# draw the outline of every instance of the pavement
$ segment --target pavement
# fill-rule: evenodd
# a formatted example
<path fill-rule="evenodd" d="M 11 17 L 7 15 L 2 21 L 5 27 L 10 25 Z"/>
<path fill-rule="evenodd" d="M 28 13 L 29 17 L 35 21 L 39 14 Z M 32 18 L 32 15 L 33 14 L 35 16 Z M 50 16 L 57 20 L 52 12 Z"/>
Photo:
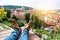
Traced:
<path fill-rule="evenodd" d="M 1 31 L 0 34 L 0 40 L 4 40 L 8 35 L 10 35 L 13 30 L 4 30 L 6 31 Z"/>
<path fill-rule="evenodd" d="M 1 25 L 0 28 L 0 40 L 4 40 L 7 36 L 11 34 L 12 31 L 15 31 L 11 28 L 8 30 L 1 30 L 2 29 L 4 28 L 1 28 Z M 33 29 L 30 29 L 29 34 L 29 40 L 40 40 L 40 38 L 36 35 L 34 33 L 32 30 Z M 20 28 L 22 28 L 22 30 L 24 30 L 24 28 L 27 28 L 25 26 Z M 22 31 L 22 32 L 23 32 L 23 31 Z"/>

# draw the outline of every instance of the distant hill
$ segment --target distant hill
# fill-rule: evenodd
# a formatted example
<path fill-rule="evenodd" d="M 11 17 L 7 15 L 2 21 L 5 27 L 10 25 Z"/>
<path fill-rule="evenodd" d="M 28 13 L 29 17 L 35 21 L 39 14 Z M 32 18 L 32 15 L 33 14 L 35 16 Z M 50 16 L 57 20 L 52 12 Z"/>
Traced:
<path fill-rule="evenodd" d="M 7 9 L 11 9 L 22 8 L 22 7 L 26 10 L 33 9 L 33 8 L 25 6 L 20 6 L 8 5 L 3 5 L 5 6 L 0 6 L 1 7 L 3 7 Z"/>

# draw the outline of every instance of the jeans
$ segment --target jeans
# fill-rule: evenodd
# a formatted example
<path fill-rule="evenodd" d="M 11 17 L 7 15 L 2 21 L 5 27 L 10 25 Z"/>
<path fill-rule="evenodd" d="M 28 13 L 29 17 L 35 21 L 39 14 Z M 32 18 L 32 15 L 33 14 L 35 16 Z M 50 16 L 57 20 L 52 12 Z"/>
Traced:
<path fill-rule="evenodd" d="M 3 40 L 17 40 L 19 32 L 16 28 L 11 34 L 12 35 L 10 35 L 6 38 Z M 29 35 L 29 31 L 26 29 L 24 29 L 23 32 L 20 37 L 19 40 L 28 40 Z"/>

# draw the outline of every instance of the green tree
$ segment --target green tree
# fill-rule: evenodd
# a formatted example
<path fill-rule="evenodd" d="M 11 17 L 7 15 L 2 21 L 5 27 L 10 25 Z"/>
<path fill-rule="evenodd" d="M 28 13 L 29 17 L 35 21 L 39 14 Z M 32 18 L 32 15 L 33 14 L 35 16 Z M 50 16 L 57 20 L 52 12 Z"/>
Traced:
<path fill-rule="evenodd" d="M 45 24 L 44 20 L 43 20 L 34 14 L 32 14 L 30 18 L 30 19 L 34 21 L 34 26 L 33 27 L 34 29 L 44 27 L 45 25 Z"/>
<path fill-rule="evenodd" d="M 0 8 L 0 22 L 4 21 L 3 20 L 3 18 L 5 18 L 7 13 L 4 8 Z"/>
<path fill-rule="evenodd" d="M 6 9 L 7 13 L 7 17 L 10 18 L 11 12 L 9 9 Z"/>
<path fill-rule="evenodd" d="M 30 18 L 30 13 L 26 13 L 25 15 L 25 19 L 27 23 L 29 22 Z"/>

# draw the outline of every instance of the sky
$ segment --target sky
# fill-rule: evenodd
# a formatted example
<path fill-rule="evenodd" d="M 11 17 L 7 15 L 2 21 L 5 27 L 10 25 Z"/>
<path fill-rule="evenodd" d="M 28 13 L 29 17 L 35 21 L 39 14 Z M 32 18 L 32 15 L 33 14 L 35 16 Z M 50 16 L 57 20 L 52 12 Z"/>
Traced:
<path fill-rule="evenodd" d="M 0 5 L 14 5 L 23 6 L 27 6 L 32 7 L 36 9 L 60 9 L 60 0 L 0 0 Z"/>

